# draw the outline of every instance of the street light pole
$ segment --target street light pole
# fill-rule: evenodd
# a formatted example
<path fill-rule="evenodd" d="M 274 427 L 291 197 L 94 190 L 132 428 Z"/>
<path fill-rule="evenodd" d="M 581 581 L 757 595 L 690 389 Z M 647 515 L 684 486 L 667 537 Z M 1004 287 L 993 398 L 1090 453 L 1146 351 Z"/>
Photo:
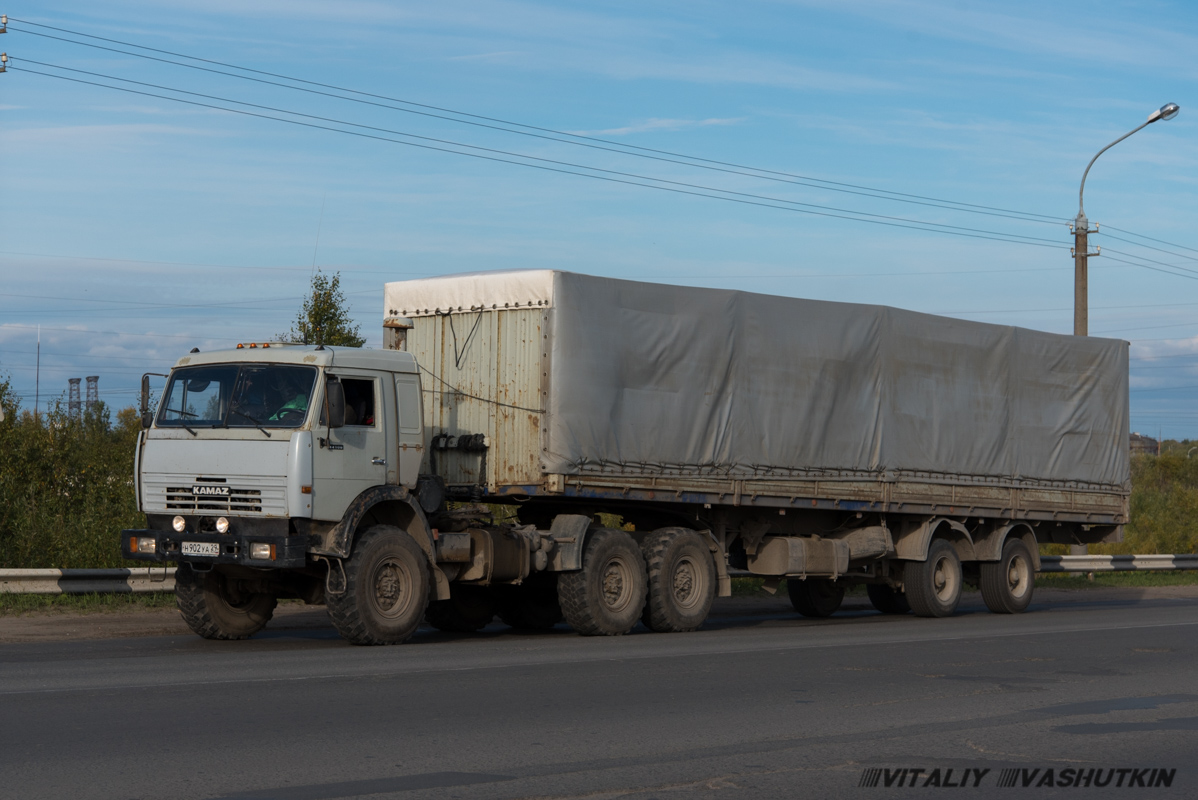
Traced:
<path fill-rule="evenodd" d="M 1102 148 L 1091 160 L 1087 166 L 1082 178 L 1079 190 L 1079 212 L 1073 223 L 1073 231 L 1075 239 L 1073 252 L 1075 263 L 1075 291 L 1074 336 L 1088 336 L 1088 258 L 1097 255 L 1088 253 L 1088 234 L 1097 230 L 1091 231 L 1084 210 L 1084 189 L 1086 178 L 1095 161 L 1107 150 L 1147 126 L 1159 120 L 1169 120 L 1176 116 L 1180 109 L 1176 103 L 1168 103 L 1150 114 L 1146 122 Z"/>

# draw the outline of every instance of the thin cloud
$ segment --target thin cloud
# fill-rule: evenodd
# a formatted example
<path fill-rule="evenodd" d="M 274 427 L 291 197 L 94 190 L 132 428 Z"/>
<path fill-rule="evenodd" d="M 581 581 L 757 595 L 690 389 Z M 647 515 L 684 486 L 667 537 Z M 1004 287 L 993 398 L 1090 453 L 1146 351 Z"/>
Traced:
<path fill-rule="evenodd" d="M 591 135 L 618 136 L 644 132 L 675 131 L 702 127 L 735 125 L 743 121 L 743 118 L 710 118 L 702 120 L 694 120 L 659 118 L 653 118 L 643 122 L 617 128 L 588 131 L 570 131 L 577 135 Z"/>
<path fill-rule="evenodd" d="M 493 52 L 448 57 L 446 60 L 451 61 L 480 61 L 489 62 L 510 60 L 511 58 L 523 55 L 522 51 L 499 51 Z"/>

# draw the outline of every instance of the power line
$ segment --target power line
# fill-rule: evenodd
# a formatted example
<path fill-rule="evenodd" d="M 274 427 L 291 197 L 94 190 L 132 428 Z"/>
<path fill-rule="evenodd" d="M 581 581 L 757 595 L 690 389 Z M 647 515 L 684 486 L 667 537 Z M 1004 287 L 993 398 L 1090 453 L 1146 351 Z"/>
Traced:
<path fill-rule="evenodd" d="M 63 328 L 51 327 L 42 325 L 40 329 L 76 334 L 95 334 L 119 336 L 132 336 L 156 338 L 174 338 L 187 339 L 193 341 L 228 341 L 235 342 L 240 340 L 230 337 L 218 337 L 202 335 L 152 333 L 138 333 L 94 330 L 77 328 Z M 11 329 L 15 328 L 33 330 L 39 326 L 18 323 L 0 325 L 0 330 Z"/>
<path fill-rule="evenodd" d="M 262 266 L 215 264 L 188 262 L 131 259 L 123 258 L 84 256 L 6 251 L 0 251 L 0 256 L 46 258 L 108 262 L 119 262 L 132 264 L 229 269 L 310 272 L 310 267 Z M 352 266 L 336 265 L 318 265 L 317 269 L 341 272 L 346 270 L 348 275 L 363 274 L 381 274 L 402 275 L 416 277 L 429 277 L 428 272 L 401 272 L 385 269 L 370 269 Z"/>
<path fill-rule="evenodd" d="M 1112 329 L 1097 332 L 1093 335 L 1104 335 L 1112 333 L 1140 331 L 1143 330 L 1156 330 L 1177 327 L 1190 327 L 1198 325 L 1198 321 L 1192 321 L 1190 322 L 1177 323 L 1162 325 L 1144 326 L 1128 328 Z"/>
<path fill-rule="evenodd" d="M 1192 261 L 1198 262 L 1198 257 L 1190 256 L 1161 248 L 1132 241 L 1132 240 L 1110 234 L 1100 230 L 1093 232 L 1097 235 L 1101 235 L 1114 240 L 1121 241 L 1139 247 L 1171 255 Z"/>
<path fill-rule="evenodd" d="M 1198 358 L 1198 352 L 1186 352 L 1184 353 L 1179 353 L 1154 356 L 1144 356 L 1132 357 L 1132 360 L 1141 361 L 1152 361 L 1175 358 Z"/>
<path fill-rule="evenodd" d="M 1106 225 L 1109 229 L 1118 231 L 1125 234 L 1152 241 L 1178 248 L 1192 251 L 1198 254 L 1198 248 L 1195 248 L 1170 242 L 1160 239 L 1136 233 L 1110 225 Z"/>
<path fill-rule="evenodd" d="M 397 130 L 368 125 L 217 96 L 124 78 L 86 70 L 82 70 L 23 58 L 21 61 L 61 70 L 152 88 L 294 116 L 374 131 L 473 150 L 597 172 L 710 192 L 716 192 L 773 203 L 782 203 L 809 209 L 814 208 L 875 219 L 897 221 L 916 225 L 962 231 L 976 231 L 978 229 L 914 219 L 878 214 L 818 204 L 807 203 L 776 197 L 756 194 L 625 172 L 475 145 L 434 137 L 429 137 Z M 977 231 L 982 233 L 1035 242 L 1049 242 L 1053 246 L 1064 248 L 1056 240 L 997 231 Z M 67 77 L 30 70 L 23 71 L 68 80 L 74 80 Z M 133 91 L 118 87 L 101 84 L 93 84 L 121 91 Z M 176 98 L 150 95 L 180 102 L 190 102 Z M 275 121 L 296 122 L 275 117 L 264 117 Z M 237 109 L 223 109 L 240 114 Z M 336 131 L 353 135 L 353 131 Z M 476 155 L 453 151 L 460 155 Z M 414 144 L 409 142 L 396 142 L 402 144 Z M 528 163 L 521 166 L 536 166 Z M 863 218 L 856 221 L 871 221 Z M 600 177 L 590 175 L 584 177 Z"/>
<path fill-rule="evenodd" d="M 941 315 L 964 314 L 1032 313 L 1057 312 L 1073 311 L 1072 307 L 1056 307 L 1054 308 L 1037 308 L 970 310 L 936 311 L 924 312 Z M 1175 303 L 1169 304 L 1154 303 L 1148 304 L 1101 306 L 1088 306 L 1092 310 L 1115 310 L 1145 308 L 1153 309 L 1164 308 L 1198 306 L 1198 303 Z"/>
<path fill-rule="evenodd" d="M 145 355 L 133 356 L 106 356 L 83 353 L 44 352 L 41 356 L 45 357 L 49 356 L 75 359 L 80 360 L 106 360 L 129 361 L 143 361 L 147 359 Z M 10 350 L 0 350 L 0 354 L 6 353 L 10 355 L 34 355 L 36 351 Z"/>
<path fill-rule="evenodd" d="M 1198 280 L 1198 275 L 1192 275 L 1183 273 L 1175 272 L 1150 265 L 1109 256 L 1105 254 L 1102 257 L 1110 261 L 1138 267 L 1149 270 L 1184 278 Z M 1129 256 L 1132 258 L 1140 258 L 1136 256 Z M 1118 251 L 1108 251 L 1112 253 Z"/>
<path fill-rule="evenodd" d="M 1129 390 L 1129 393 L 1157 392 L 1183 390 L 1194 389 L 1198 389 L 1198 385 L 1186 385 L 1182 386 L 1158 387 L 1134 389 Z"/>
<path fill-rule="evenodd" d="M 971 233 L 969 228 L 800 202 L 577 164 L 390 130 L 206 95 L 53 65 L 46 66 L 100 77 L 269 110 L 281 113 L 377 131 L 512 157 L 507 158 L 440 147 L 263 114 L 65 76 L 12 66 L 8 69 L 77 83 L 263 119 L 413 147 L 575 176 L 699 197 L 811 215 L 950 235 L 1067 250 L 1066 245 L 1050 243 L 1054 240 L 995 231 Z M 566 166 L 608 174 L 597 175 L 541 164 L 532 164 L 511 159 L 518 158 Z M 663 186 L 637 182 L 643 180 L 670 185 Z"/>
<path fill-rule="evenodd" d="M 1068 224 L 1068 220 L 1058 217 L 888 190 L 711 159 L 536 126 L 390 97 L 255 69 L 38 23 L 12 19 L 17 22 L 79 36 L 256 74 L 414 107 L 402 108 L 306 88 L 179 62 L 16 28 L 11 30 L 76 45 L 89 47 L 245 80 L 447 121 L 626 155 L 717 171 L 887 200 L 1047 224 Z M 470 120 L 482 120 L 512 127 L 505 128 Z M 414 109 L 415 107 L 444 113 L 436 114 Z"/>
<path fill-rule="evenodd" d="M 727 162 L 703 158 L 675 152 L 642 147 L 625 143 L 589 136 L 562 131 L 491 117 L 482 116 L 447 108 L 425 104 L 384 95 L 379 95 L 324 83 L 316 82 L 272 72 L 264 71 L 219 61 L 197 57 L 182 53 L 150 47 L 120 40 L 103 37 L 59 27 L 21 20 L 14 20 L 20 22 L 49 30 L 54 30 L 72 35 L 111 43 L 146 51 L 159 53 L 198 62 L 217 65 L 237 70 L 281 79 L 310 86 L 317 86 L 326 89 L 331 89 L 338 92 L 343 92 L 364 97 L 369 97 L 393 103 L 397 103 L 418 108 L 423 108 L 469 118 L 469 119 L 461 119 L 423 112 L 415 111 L 409 108 L 402 108 L 358 99 L 357 97 L 346 97 L 342 95 L 308 89 L 301 86 L 294 86 L 273 81 L 259 79 L 244 75 L 206 68 L 191 64 L 148 56 L 143 53 L 136 53 L 73 40 L 42 33 L 15 28 L 11 29 L 28 34 L 52 39 L 66 43 L 89 47 L 156 61 L 186 68 L 199 70 L 234 78 L 256 82 L 308 93 L 325 96 L 347 101 L 362 103 L 387 109 L 422 115 L 457 123 L 471 125 L 509 133 L 535 136 L 535 138 L 547 139 L 564 143 L 589 147 L 619 154 L 650 158 L 660 161 L 664 161 L 707 169 L 715 169 L 716 171 L 727 172 L 772 180 L 780 180 L 781 182 L 807 186 L 813 188 L 822 188 L 835 191 L 846 191 L 851 194 L 855 194 L 883 199 L 897 200 L 903 202 L 928 201 L 915 204 L 944 208 L 949 210 L 968 211 L 972 213 L 983 213 L 998 212 L 991 215 L 1002 216 L 1023 221 L 1032 221 L 1043 222 L 1050 221 L 1054 225 L 1065 221 L 1060 218 L 1016 210 L 967 203 L 939 198 L 892 191 L 866 186 L 826 180 L 813 177 L 743 165 L 732 162 Z M 1198 253 L 1198 249 L 1175 244 L 1121 229 L 1114 226 L 1106 226 L 1113 230 L 1118 230 L 1129 235 L 1189 250 Z M 764 198 L 770 201 L 819 208 L 832 208 L 816 204 L 805 204 L 778 198 Z M 1003 232 L 987 232 L 1008 238 L 999 240 L 1012 241 L 1016 239 L 1033 239 L 1038 237 L 1025 237 L 1020 235 Z M 1192 258 L 1185 255 L 1155 248 L 1115 237 L 1110 237 L 1136 245 L 1156 250 L 1184 258 Z M 865 212 L 860 212 L 849 209 L 833 209 L 849 214 L 879 217 L 885 219 L 892 219 L 884 215 L 871 215 Z M 501 128 L 493 125 L 471 122 L 470 119 L 483 120 L 492 123 L 517 127 L 526 130 L 512 130 L 508 128 Z M 939 223 L 926 222 L 919 220 L 909 220 L 917 225 L 953 228 L 959 226 L 946 226 Z M 738 193 L 711 187 L 696 187 L 709 191 L 733 194 L 749 194 L 747 193 Z M 473 146 L 449 141 L 445 142 L 456 146 L 495 152 L 489 148 L 477 148 Z M 547 159 L 537 159 L 537 157 L 513 153 L 509 155 L 521 158 L 550 161 L 554 163 L 562 163 Z M 660 179 L 644 176 L 632 175 L 639 179 L 659 182 L 674 183 Z M 584 165 L 570 165 L 583 169 L 598 171 L 607 171 Z M 337 120 L 330 120 L 341 124 L 369 128 L 372 126 L 357 126 L 353 123 Z M 279 109 L 271 109 L 280 112 L 300 116 L 311 116 Z M 432 138 L 430 137 L 420 137 L 402 132 L 393 132 L 398 135 L 416 138 Z M 112 76 L 102 76 L 110 79 L 138 83 L 134 81 L 130 81 Z M 253 106 L 255 104 L 245 104 L 238 101 L 219 98 L 226 102 L 230 102 Z M 537 134 L 529 134 L 528 131 L 538 131 L 544 134 L 552 134 L 547 136 Z M 646 155 L 654 153 L 664 156 L 670 156 L 674 158 L 661 158 L 657 156 Z M 169 91 L 184 92 L 168 87 L 159 87 Z M 1185 269 L 1175 265 L 1164 265 L 1180 269 Z M 587 143 L 595 142 L 605 146 L 598 146 Z M 676 161 L 675 158 L 687 159 L 687 161 Z M 976 236 L 973 238 L 988 238 L 984 236 Z M 120 87 L 113 87 L 105 87 L 120 90 Z M 841 190 L 835 187 L 848 187 Z M 753 172 L 744 172 L 740 170 L 750 170 Z M 236 111 L 233 109 L 222 109 L 229 111 Z M 719 165 L 718 167 L 706 166 L 708 165 Z M 167 99 L 179 100 L 176 98 L 162 98 Z M 63 67 L 56 67 L 60 69 L 70 69 Z M 447 141 L 443 140 L 433 139 L 433 141 Z M 463 153 L 457 153 L 461 155 L 471 155 Z M 690 183 L 681 185 L 692 186 Z M 98 75 L 98 73 L 86 73 L 89 74 Z M 61 78 L 65 76 L 50 76 Z M 747 195 L 754 197 L 760 197 L 756 195 Z M 287 120 L 276 120 L 280 121 L 295 121 Z M 732 169 L 725 169 L 721 167 L 727 167 Z M 856 221 L 869 221 L 859 219 Z M 525 164 L 523 166 L 535 166 Z M 662 188 L 660 187 L 647 187 L 651 188 Z M 1142 263 L 1136 266 L 1144 266 Z M 809 181 L 814 183 L 803 183 Z M 861 190 L 859 191 L 848 191 L 850 190 Z M 32 72 L 36 71 L 26 70 Z"/>
<path fill-rule="evenodd" d="M 1142 256 L 1108 248 L 1108 253 L 1113 253 L 1146 262 L 1191 274 L 1198 275 L 1198 269 L 1187 267 Z"/>

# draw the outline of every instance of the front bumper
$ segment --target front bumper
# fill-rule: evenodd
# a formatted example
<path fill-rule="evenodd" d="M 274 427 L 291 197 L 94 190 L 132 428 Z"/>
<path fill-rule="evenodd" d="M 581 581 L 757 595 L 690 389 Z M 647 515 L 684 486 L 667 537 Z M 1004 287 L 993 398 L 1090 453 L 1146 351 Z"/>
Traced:
<path fill-rule="evenodd" d="M 239 565 L 260 568 L 300 568 L 306 565 L 306 537 L 295 535 L 266 534 L 258 533 L 246 534 L 185 531 L 181 533 L 163 530 L 145 529 L 128 529 L 121 532 L 121 548 L 123 558 L 161 563 L 185 561 L 193 564 L 222 565 Z M 216 545 L 216 555 L 183 554 L 184 544 Z M 274 558 L 251 558 L 253 544 L 266 544 L 274 554 Z M 145 552 L 140 547 L 134 548 L 132 544 L 135 538 L 139 544 L 149 538 L 154 541 L 152 552 Z"/>

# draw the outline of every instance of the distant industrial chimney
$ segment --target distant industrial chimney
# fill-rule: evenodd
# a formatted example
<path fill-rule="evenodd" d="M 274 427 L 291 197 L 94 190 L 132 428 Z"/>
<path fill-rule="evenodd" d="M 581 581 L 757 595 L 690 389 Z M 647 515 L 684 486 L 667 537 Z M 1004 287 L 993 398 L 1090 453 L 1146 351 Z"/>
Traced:
<path fill-rule="evenodd" d="M 81 411 L 80 392 L 80 378 L 69 378 L 69 402 L 68 406 L 69 412 L 69 416 L 73 419 L 79 419 Z"/>
<path fill-rule="evenodd" d="M 86 403 L 86 411 L 90 412 L 98 401 L 98 376 L 87 376 Z"/>

